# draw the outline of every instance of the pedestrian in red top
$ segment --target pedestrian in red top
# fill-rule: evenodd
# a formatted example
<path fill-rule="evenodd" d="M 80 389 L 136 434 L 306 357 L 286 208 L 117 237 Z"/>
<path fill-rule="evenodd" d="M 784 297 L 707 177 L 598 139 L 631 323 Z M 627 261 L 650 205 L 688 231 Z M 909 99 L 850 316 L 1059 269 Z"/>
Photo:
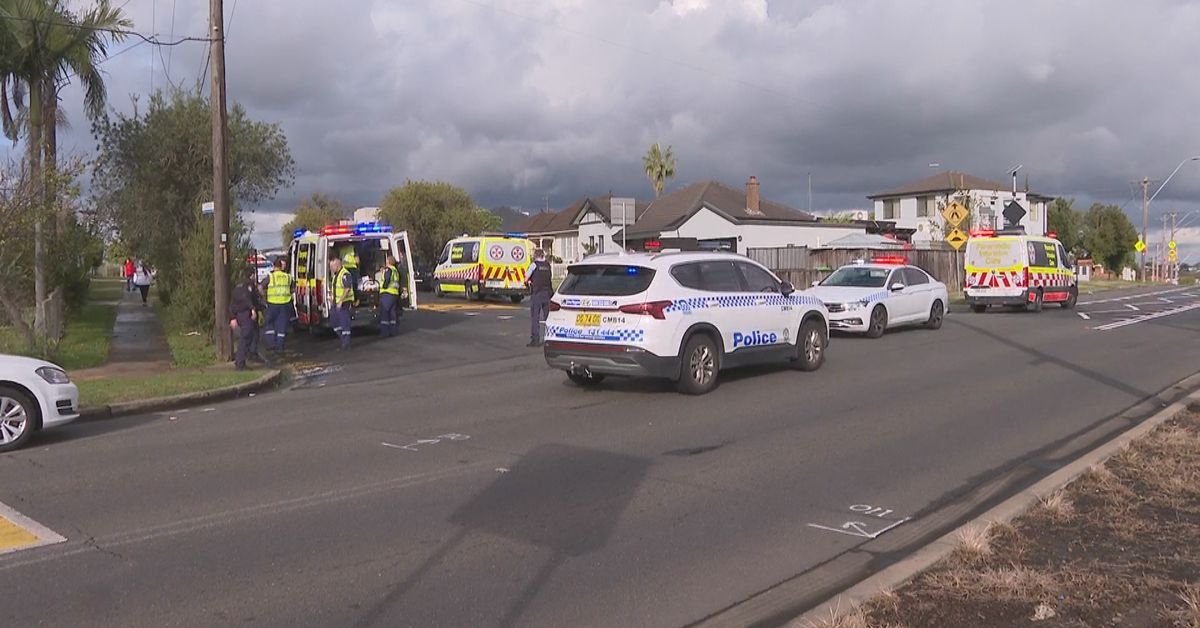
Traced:
<path fill-rule="evenodd" d="M 134 284 L 133 280 L 136 269 L 134 263 L 130 258 L 126 258 L 123 269 L 125 280 L 126 278 L 126 291 L 131 293 L 134 289 Z"/>

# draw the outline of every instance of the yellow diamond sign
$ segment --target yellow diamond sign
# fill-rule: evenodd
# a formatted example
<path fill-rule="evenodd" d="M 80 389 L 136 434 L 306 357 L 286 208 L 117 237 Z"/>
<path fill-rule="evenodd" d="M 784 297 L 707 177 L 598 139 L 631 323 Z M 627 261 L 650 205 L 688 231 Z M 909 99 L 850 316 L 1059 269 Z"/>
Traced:
<path fill-rule="evenodd" d="M 956 249 L 960 249 L 966 242 L 968 238 L 967 234 L 957 228 L 953 228 L 947 235 L 945 239 L 946 242 Z"/>
<path fill-rule="evenodd" d="M 1168 248 L 1173 251 L 1177 249 L 1177 245 L 1176 241 L 1172 240 L 1168 243 Z"/>
<path fill-rule="evenodd" d="M 949 225 L 957 228 L 968 217 L 968 211 L 964 206 L 957 202 L 952 202 L 946 206 L 942 212 L 943 216 Z"/>
<path fill-rule="evenodd" d="M 1147 248 L 1145 243 L 1139 238 L 1137 242 L 1135 243 L 1134 247 L 1137 252 L 1140 253 L 1144 252 Z"/>
<path fill-rule="evenodd" d="M 1175 249 L 1171 249 L 1168 253 L 1168 258 L 1170 262 L 1176 262 L 1177 260 L 1177 252 Z"/>

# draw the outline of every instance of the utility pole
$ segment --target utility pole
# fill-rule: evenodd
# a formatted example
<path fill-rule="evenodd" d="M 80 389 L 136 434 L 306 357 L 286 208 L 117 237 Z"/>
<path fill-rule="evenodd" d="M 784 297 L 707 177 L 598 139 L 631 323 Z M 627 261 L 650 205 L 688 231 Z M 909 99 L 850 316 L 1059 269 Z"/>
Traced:
<path fill-rule="evenodd" d="M 1148 247 L 1147 238 L 1148 224 L 1149 220 L 1148 213 L 1148 189 L 1149 181 L 1148 177 L 1144 177 L 1142 181 L 1143 197 L 1143 215 L 1141 237 L 1142 244 Z M 1145 247 L 1140 254 L 1140 262 L 1139 275 L 1142 281 L 1146 281 L 1146 260 Z"/>
<path fill-rule="evenodd" d="M 1178 284 L 1179 276 L 1179 269 L 1178 254 L 1175 249 L 1171 249 L 1168 255 L 1175 254 L 1175 261 L 1171 263 L 1171 275 L 1172 283 Z M 1176 240 L 1176 236 L 1178 212 L 1171 212 L 1171 223 L 1172 221 L 1170 241 L 1173 244 Z"/>
<path fill-rule="evenodd" d="M 808 174 L 808 211 L 811 213 L 813 209 L 812 180 L 812 175 L 810 171 Z"/>
<path fill-rule="evenodd" d="M 223 8 L 223 0 L 210 0 L 210 64 L 212 69 L 210 96 L 212 120 L 213 197 L 214 207 L 214 251 L 213 260 L 214 282 L 214 327 L 213 334 L 217 358 L 222 361 L 231 360 L 231 335 L 228 324 L 230 292 L 229 279 L 229 244 L 230 218 L 226 142 L 227 124 Z"/>

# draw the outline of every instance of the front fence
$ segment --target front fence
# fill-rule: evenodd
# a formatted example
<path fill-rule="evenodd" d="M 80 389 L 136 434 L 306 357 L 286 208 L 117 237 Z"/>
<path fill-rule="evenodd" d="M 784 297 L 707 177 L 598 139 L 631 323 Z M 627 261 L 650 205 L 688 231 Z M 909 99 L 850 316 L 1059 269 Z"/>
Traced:
<path fill-rule="evenodd" d="M 773 248 L 752 248 L 747 251 L 749 257 L 768 267 L 778 275 L 799 288 L 804 288 L 825 277 L 838 267 L 852 263 L 856 260 L 869 260 L 876 256 L 903 257 L 911 264 L 923 269 L 936 279 L 945 283 L 950 293 L 961 293 L 965 280 L 964 264 L 962 252 L 947 248 L 919 249 L 809 249 L 805 247 L 777 247 Z"/>

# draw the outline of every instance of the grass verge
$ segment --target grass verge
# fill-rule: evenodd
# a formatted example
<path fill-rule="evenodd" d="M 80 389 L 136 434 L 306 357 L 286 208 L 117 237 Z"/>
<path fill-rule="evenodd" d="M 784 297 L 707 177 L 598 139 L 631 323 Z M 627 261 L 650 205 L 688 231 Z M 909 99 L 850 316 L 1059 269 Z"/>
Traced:
<path fill-rule="evenodd" d="M 90 302 L 71 314 L 66 326 L 63 339 L 55 350 L 48 357 L 29 352 L 24 340 L 13 327 L 0 327 L 0 353 L 44 357 L 68 370 L 91 368 L 102 365 L 107 358 L 111 342 L 112 330 L 118 308 L 114 304 Z M 95 286 L 100 281 L 94 281 L 88 297 L 93 301 L 110 299 L 96 297 L 97 290 L 107 290 L 106 286 Z"/>
<path fill-rule="evenodd" d="M 209 329 L 199 330 L 189 329 L 177 323 L 171 315 L 169 310 L 156 298 L 153 305 L 162 324 L 171 353 L 173 366 L 181 368 L 198 368 L 216 365 L 215 348 L 210 340 Z"/>
<path fill-rule="evenodd" d="M 80 406 L 88 408 L 110 405 L 114 403 L 135 401 L 217 389 L 253 381 L 266 375 L 266 370 L 237 371 L 229 369 L 173 369 L 166 372 L 147 375 L 116 377 L 107 377 L 76 382 L 80 392 Z"/>
<path fill-rule="evenodd" d="M 96 302 L 107 302 L 118 301 L 122 299 L 124 295 L 125 281 L 118 279 L 91 279 L 89 286 L 89 301 Z"/>
<path fill-rule="evenodd" d="M 1200 439 L 1200 417 L 1187 413 L 1133 444 L 1103 465 L 1099 465 L 1009 524 L 999 524 L 964 534 L 958 550 L 902 588 L 874 598 L 843 619 L 831 619 L 828 625 L 867 628 L 887 626 L 1010 626 L 1034 624 L 1050 627 L 1118 625 L 1200 627 Z"/>

